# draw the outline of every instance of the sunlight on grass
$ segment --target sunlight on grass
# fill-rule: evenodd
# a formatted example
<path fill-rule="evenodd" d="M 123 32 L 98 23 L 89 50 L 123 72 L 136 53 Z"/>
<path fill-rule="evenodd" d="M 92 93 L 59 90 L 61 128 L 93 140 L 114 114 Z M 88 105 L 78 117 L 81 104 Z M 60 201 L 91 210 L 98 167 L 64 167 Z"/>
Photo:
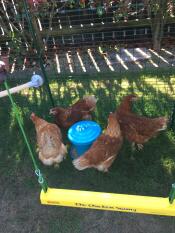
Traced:
<path fill-rule="evenodd" d="M 64 106 L 62 107 L 70 106 L 85 95 L 92 95 L 96 96 L 98 100 L 97 107 L 95 112 L 97 119 L 98 123 L 102 124 L 102 126 L 105 126 L 108 113 L 115 110 L 120 102 L 123 96 L 128 94 L 135 93 L 140 97 L 138 101 L 134 104 L 134 108 L 138 114 L 153 117 L 164 115 L 169 117 L 171 114 L 173 106 L 173 102 L 175 83 L 175 77 L 171 75 L 172 76 L 161 76 L 148 74 L 148 75 L 143 74 L 138 77 L 140 78 L 134 76 L 130 74 L 122 76 L 121 77 L 117 75 L 115 79 L 115 74 L 110 74 L 109 79 L 103 78 L 92 77 L 92 79 L 86 79 L 86 75 L 77 80 L 76 78 L 72 77 L 68 77 L 68 79 L 60 78 L 59 80 L 51 82 L 50 86 L 55 102 L 56 106 Z M 46 106 L 46 103 L 49 104 L 49 98 L 46 91 L 43 87 L 37 90 L 30 89 L 21 93 L 22 97 L 26 97 L 25 101 L 21 102 L 20 106 L 22 106 L 23 112 L 26 115 L 33 111 L 43 114 L 43 112 L 39 106 Z M 45 107 L 44 111 L 48 120 L 51 118 L 48 116 L 49 108 L 51 107 Z M 11 123 L 11 128 L 14 126 L 13 117 Z M 32 106 L 26 107 L 26 101 Z"/>
<path fill-rule="evenodd" d="M 167 77 L 166 74 L 164 77 L 157 75 L 140 75 L 139 79 L 134 77 L 133 74 L 128 74 L 121 78 L 118 74 L 115 79 L 111 80 L 107 85 L 107 80 L 103 78 L 96 80 L 96 76 L 91 79 L 86 80 L 86 76 L 82 76 L 79 81 L 74 80 L 74 77 L 69 77 L 69 79 L 60 78 L 56 81 L 51 83 L 50 86 L 53 95 L 57 100 L 59 94 L 59 98 L 64 99 L 65 93 L 69 93 L 69 97 L 74 101 L 80 96 L 79 90 L 83 90 L 84 94 L 83 95 L 87 94 L 91 94 L 98 95 L 98 91 L 103 91 L 107 96 L 112 93 L 116 95 L 116 99 L 118 98 L 117 96 L 122 96 L 131 93 L 135 92 L 140 97 L 144 94 L 149 93 L 150 97 L 153 90 L 154 94 L 153 95 L 154 97 L 156 92 L 157 93 L 171 97 L 175 96 L 174 95 L 175 81 L 175 77 L 172 75 Z M 33 89 L 27 90 L 20 93 L 25 96 L 26 96 L 31 103 L 35 103 L 37 97 L 37 104 L 41 104 L 41 95 L 47 95 L 45 90 L 43 93 L 42 88 L 34 91 L 33 93 Z M 115 77 L 115 74 L 110 74 L 108 79 Z M 87 83 L 90 89 L 90 91 L 84 86 L 87 86 Z"/>

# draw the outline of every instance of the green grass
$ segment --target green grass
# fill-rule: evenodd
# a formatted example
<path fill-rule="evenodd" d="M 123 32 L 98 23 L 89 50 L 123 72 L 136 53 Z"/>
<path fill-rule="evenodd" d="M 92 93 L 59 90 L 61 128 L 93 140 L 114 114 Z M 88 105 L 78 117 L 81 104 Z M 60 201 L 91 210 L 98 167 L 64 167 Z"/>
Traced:
<path fill-rule="evenodd" d="M 175 137 L 172 131 L 167 130 L 151 140 L 145 145 L 143 151 L 132 153 L 130 144 L 125 142 L 116 160 L 107 174 L 101 173 L 92 169 L 88 169 L 82 172 L 75 170 L 68 155 L 66 160 L 61 164 L 59 169 L 43 166 L 37 158 L 37 161 L 48 182 L 49 186 L 62 188 L 131 194 L 161 196 L 167 196 L 170 190 L 171 185 L 175 180 Z M 140 114 L 150 116 L 171 115 L 174 99 L 175 76 L 169 74 L 165 73 L 151 74 L 142 74 L 134 75 L 128 74 L 119 76 L 118 74 L 105 74 L 96 76 L 68 77 L 60 77 L 59 80 L 51 80 L 51 87 L 56 104 L 67 106 L 73 103 L 86 94 L 94 94 L 98 99 L 97 108 L 94 114 L 94 118 L 104 129 L 106 126 L 108 114 L 116 108 L 124 95 L 135 92 L 140 96 L 140 100 L 134 105 L 134 110 Z M 1 141 L 0 152 L 0 181 L 2 190 L 8 189 L 8 197 L 11 198 L 11 193 L 18 195 L 18 189 L 22 190 L 23 195 L 38 195 L 39 189 L 30 158 L 17 124 L 8 99 L 7 97 L 0 100 L 0 137 Z M 24 118 L 24 123 L 26 131 L 34 148 L 36 148 L 35 128 L 29 118 L 32 111 L 51 122 L 54 120 L 48 115 L 50 104 L 47 94 L 43 88 L 39 90 L 31 90 L 14 95 L 16 102 L 21 108 L 21 112 Z M 46 231 L 39 225 L 33 232 L 72 232 L 76 233 L 80 232 L 80 225 L 81 211 L 71 209 L 67 213 L 64 208 L 54 209 L 57 207 L 46 207 L 53 208 L 53 213 L 60 213 L 59 221 L 55 221 L 53 216 L 47 216 L 48 220 Z M 19 226 L 23 220 L 19 218 Z M 135 159 L 130 159 L 132 155 Z M 72 221 L 68 221 L 69 217 Z"/>

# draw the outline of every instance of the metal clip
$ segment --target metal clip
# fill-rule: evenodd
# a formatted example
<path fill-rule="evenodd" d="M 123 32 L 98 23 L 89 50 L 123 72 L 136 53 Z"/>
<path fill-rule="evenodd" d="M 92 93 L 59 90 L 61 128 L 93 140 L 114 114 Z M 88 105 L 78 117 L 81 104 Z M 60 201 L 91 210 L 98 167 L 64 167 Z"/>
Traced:
<path fill-rule="evenodd" d="M 35 169 L 35 173 L 38 177 L 38 182 L 41 184 L 45 183 L 44 182 L 44 180 L 42 174 L 38 168 L 36 171 Z"/>

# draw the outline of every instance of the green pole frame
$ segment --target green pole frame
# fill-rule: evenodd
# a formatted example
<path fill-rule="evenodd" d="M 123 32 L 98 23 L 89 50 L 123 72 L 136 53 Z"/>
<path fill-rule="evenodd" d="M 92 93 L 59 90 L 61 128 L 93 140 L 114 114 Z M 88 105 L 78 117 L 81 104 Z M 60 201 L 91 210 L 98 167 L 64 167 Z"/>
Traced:
<path fill-rule="evenodd" d="M 174 132 L 174 130 L 175 116 L 175 104 L 174 102 L 172 114 L 171 116 L 170 127 Z"/>
<path fill-rule="evenodd" d="M 172 204 L 175 198 L 175 182 L 173 185 L 172 183 L 172 187 L 169 195 L 169 200 L 170 204 Z"/>
<path fill-rule="evenodd" d="M 38 57 L 40 62 L 40 66 L 43 74 L 44 80 L 45 78 L 45 82 L 47 89 L 48 93 L 51 103 L 51 105 L 54 107 L 55 106 L 52 94 L 50 88 L 48 79 L 47 74 L 45 68 L 43 64 L 43 60 L 41 56 L 42 53 L 41 52 L 40 45 L 39 47 L 38 42 L 37 40 L 35 31 L 29 14 L 28 7 L 28 2 L 27 4 L 26 0 L 23 0 L 24 6 L 25 11 L 27 20 L 28 21 L 30 30 L 33 37 L 34 43 L 34 45 L 37 51 Z"/>

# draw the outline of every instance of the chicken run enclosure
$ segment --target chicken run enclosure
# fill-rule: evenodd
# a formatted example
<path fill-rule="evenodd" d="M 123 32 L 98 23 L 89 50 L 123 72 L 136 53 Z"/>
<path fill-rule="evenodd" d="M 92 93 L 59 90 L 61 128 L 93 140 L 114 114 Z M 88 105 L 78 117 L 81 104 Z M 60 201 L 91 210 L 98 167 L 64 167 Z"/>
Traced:
<path fill-rule="evenodd" d="M 171 120 L 167 131 L 145 144 L 143 151 L 132 151 L 129 143 L 125 141 L 125 147 L 106 176 L 89 170 L 80 172 L 76 171 L 72 168 L 69 156 L 68 161 L 61 164 L 59 170 L 53 171 L 39 163 L 42 168 L 44 176 L 49 177 L 49 185 L 56 187 L 114 193 L 124 193 L 151 196 L 168 196 L 172 185 L 175 181 L 175 162 L 174 155 L 175 147 L 174 136 L 175 124 L 174 120 L 175 114 L 175 9 L 175 1 L 129 0 L 125 1 L 119 0 L 106 0 L 102 1 L 92 0 L 25 0 L 21 1 L 11 0 L 0 0 L 0 59 L 6 59 L 8 72 L 7 82 L 10 87 L 14 87 L 30 81 L 32 74 L 40 74 L 44 80 L 44 85 L 37 89 L 26 89 L 13 96 L 18 107 L 16 109 L 34 149 L 36 145 L 34 128 L 30 120 L 30 115 L 33 111 L 39 116 L 52 122 L 52 118 L 49 114 L 49 109 L 53 106 L 69 106 L 85 95 L 95 95 L 98 100 L 93 117 L 105 130 L 109 113 L 115 110 L 122 100 L 123 96 L 134 93 L 140 97 L 133 107 L 138 114 L 149 117 L 167 116 Z M 32 164 L 20 155 L 27 152 L 22 137 L 17 125 L 14 108 L 11 108 L 9 97 L 0 98 L 0 114 L 1 130 L 0 134 L 1 142 L 8 155 L 3 162 L 13 166 L 14 160 L 17 167 L 21 162 L 25 163 L 25 168 Z M 7 145 L 13 144 L 15 139 L 15 150 Z M 0 91 L 4 90 L 5 86 L 1 82 Z M 133 180 L 129 181 L 129 176 L 134 176 Z M 31 173 L 28 178 L 34 178 Z M 36 185 L 29 183 L 32 187 Z"/>

